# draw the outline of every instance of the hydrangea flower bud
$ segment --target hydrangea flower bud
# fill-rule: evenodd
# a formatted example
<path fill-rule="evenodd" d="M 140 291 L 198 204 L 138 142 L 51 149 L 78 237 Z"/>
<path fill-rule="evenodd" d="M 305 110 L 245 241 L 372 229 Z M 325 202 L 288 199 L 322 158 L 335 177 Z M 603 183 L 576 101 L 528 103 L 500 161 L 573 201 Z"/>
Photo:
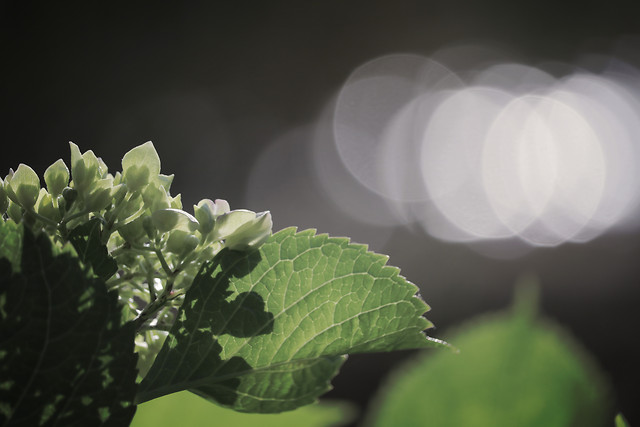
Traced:
<path fill-rule="evenodd" d="M 136 147 L 125 154 L 122 160 L 123 174 L 123 180 L 131 192 L 140 190 L 148 184 L 151 179 L 156 179 L 160 172 L 160 159 L 151 141 Z"/>
<path fill-rule="evenodd" d="M 36 209 L 37 213 L 56 222 L 60 221 L 62 217 L 59 209 L 55 208 L 53 204 L 53 199 L 52 195 L 47 192 L 44 188 L 41 188 L 39 196 L 36 205 Z"/>
<path fill-rule="evenodd" d="M 105 178 L 97 181 L 92 185 L 90 194 L 85 197 L 85 205 L 88 210 L 92 212 L 96 212 L 105 208 L 111 204 L 113 186 L 112 184 L 113 178 Z"/>
<path fill-rule="evenodd" d="M 184 211 L 172 208 L 163 209 L 153 212 L 152 217 L 153 222 L 159 231 L 166 232 L 176 229 L 187 231 L 194 231 L 198 228 L 199 224 L 196 218 Z"/>
<path fill-rule="evenodd" d="M 49 193 L 53 196 L 61 195 L 64 188 L 68 186 L 70 177 L 69 170 L 63 160 L 61 158 L 47 168 L 44 174 L 44 179 Z"/>
<path fill-rule="evenodd" d="M 70 141 L 71 159 L 71 172 L 73 181 L 73 185 L 81 195 L 85 195 L 90 189 L 92 183 L 100 178 L 100 162 L 93 152 L 94 151 L 89 150 L 82 155 L 77 145 L 71 142 Z"/>
<path fill-rule="evenodd" d="M 225 246 L 233 250 L 246 250 L 252 248 L 256 248 L 266 241 L 271 234 L 273 224 L 270 212 L 255 213 L 247 210 L 235 210 L 220 216 L 216 221 L 214 232 L 217 238 L 225 240 Z"/>
<path fill-rule="evenodd" d="M 204 235 L 209 234 L 213 229 L 216 218 L 230 211 L 229 204 L 224 200 L 218 199 L 214 202 L 209 199 L 203 199 L 196 205 L 194 205 L 194 214 L 200 225 L 200 232 Z"/>
<path fill-rule="evenodd" d="M 118 230 L 118 232 L 122 238 L 126 241 L 130 243 L 138 243 L 144 238 L 146 234 L 143 223 L 144 219 L 140 217 L 122 226 Z"/>
<path fill-rule="evenodd" d="M 192 234 L 184 230 L 176 229 L 171 232 L 167 241 L 166 246 L 167 250 L 180 256 L 184 256 L 195 249 L 199 243 L 199 239 Z"/>
<path fill-rule="evenodd" d="M 68 210 L 77 198 L 78 194 L 77 190 L 74 190 L 76 189 L 70 187 L 66 187 L 62 192 L 63 199 L 65 200 L 65 204 Z"/>
<path fill-rule="evenodd" d="M 165 188 L 161 185 L 154 182 L 150 182 L 143 191 L 142 194 L 144 205 L 152 212 L 170 207 L 170 200 Z"/>
<path fill-rule="evenodd" d="M 32 168 L 24 164 L 20 164 L 18 168 L 10 179 L 7 194 L 13 201 L 22 205 L 25 209 L 29 209 L 33 208 L 37 200 L 40 189 L 40 181 L 38 176 Z"/>
<path fill-rule="evenodd" d="M 142 222 L 143 228 L 148 237 L 152 240 L 156 238 L 157 230 L 155 226 L 151 217 L 149 216 L 144 216 Z"/>

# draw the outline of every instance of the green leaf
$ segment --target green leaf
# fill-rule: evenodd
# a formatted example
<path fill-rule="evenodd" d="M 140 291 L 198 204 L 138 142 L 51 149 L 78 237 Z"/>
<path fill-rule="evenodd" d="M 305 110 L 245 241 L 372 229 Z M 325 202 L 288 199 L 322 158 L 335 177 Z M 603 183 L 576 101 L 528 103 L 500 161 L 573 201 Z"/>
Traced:
<path fill-rule="evenodd" d="M 147 402 L 139 406 L 132 423 L 131 427 L 197 427 L 209 425 L 215 420 L 215 425 L 222 426 L 245 427 L 336 427 L 345 425 L 352 421 L 355 415 L 355 410 L 345 402 L 322 402 L 314 405 L 310 405 L 288 412 L 280 414 L 246 414 L 227 409 L 211 403 L 191 393 L 184 391 Z"/>
<path fill-rule="evenodd" d="M 372 416 L 368 425 L 380 427 L 403 425 L 407 427 L 429 425 L 444 427 L 450 426 L 481 427 L 507 426 L 538 427 L 591 426 L 598 427 L 610 424 L 608 386 L 588 356 L 569 335 L 555 324 L 538 320 L 530 302 L 520 300 L 512 312 L 474 320 L 457 334 L 449 337 L 461 351 L 457 354 L 443 352 L 421 356 L 393 375 L 390 382 L 374 402 Z"/>
<path fill-rule="evenodd" d="M 133 401 L 136 390 L 136 356 L 133 350 L 135 330 L 131 323 L 120 325 L 121 314 L 116 294 L 108 291 L 103 281 L 88 277 L 85 271 L 70 251 L 55 250 L 45 233 L 36 237 L 26 228 L 24 234 L 20 273 L 13 271 L 7 259 L 0 259 L 0 415 L 5 425 L 128 425 L 135 412 Z"/>
<path fill-rule="evenodd" d="M 624 418 L 623 414 L 620 413 L 616 415 L 615 420 L 615 427 L 629 427 L 628 421 Z"/>
<path fill-rule="evenodd" d="M 5 259 L 9 261 L 14 272 L 20 271 L 20 264 L 22 249 L 23 227 L 10 220 L 4 221 L 0 220 L 0 259 Z"/>
<path fill-rule="evenodd" d="M 141 189 L 153 179 L 157 179 L 160 172 L 161 163 L 158 155 L 154 147 L 153 143 L 150 141 L 132 149 L 124 155 L 122 160 L 123 176 L 124 181 L 132 192 Z"/>
<path fill-rule="evenodd" d="M 189 290 L 168 338 L 149 373 L 141 384 L 137 400 L 141 402 L 176 391 L 187 389 L 236 410 L 248 412 L 280 412 L 311 403 L 321 394 L 330 389 L 330 379 L 335 376 L 347 353 L 383 351 L 443 345 L 439 341 L 428 338 L 422 331 L 433 325 L 421 315 L 429 308 L 416 294 L 417 287 L 400 276 L 397 268 L 386 266 L 387 257 L 366 251 L 366 246 L 351 244 L 344 238 L 332 238 L 307 230 L 296 234 L 295 229 L 289 228 L 275 234 L 258 250 L 247 252 L 223 250 L 212 261 L 205 264 Z"/>
<path fill-rule="evenodd" d="M 78 256 L 83 263 L 91 266 L 95 275 L 105 281 L 118 271 L 118 267 L 117 262 L 110 256 L 105 245 L 101 242 L 101 224 L 99 219 L 95 218 L 73 229 L 69 234 L 69 240 L 78 254 Z"/>
<path fill-rule="evenodd" d="M 71 153 L 71 171 L 74 187 L 83 195 L 88 192 L 95 181 L 100 178 L 100 162 L 91 149 L 82 154 L 81 155 L 79 148 L 76 144 L 69 141 Z"/>
<path fill-rule="evenodd" d="M 68 168 L 62 159 L 60 159 L 48 167 L 44 174 L 44 178 L 48 191 L 54 196 L 61 195 L 64 188 L 68 185 L 70 176 Z"/>
<path fill-rule="evenodd" d="M 40 181 L 38 176 L 32 168 L 24 164 L 20 164 L 10 181 L 9 185 L 15 197 L 14 201 L 19 203 L 26 209 L 32 208 L 35 204 L 39 194 L 40 188 Z"/>

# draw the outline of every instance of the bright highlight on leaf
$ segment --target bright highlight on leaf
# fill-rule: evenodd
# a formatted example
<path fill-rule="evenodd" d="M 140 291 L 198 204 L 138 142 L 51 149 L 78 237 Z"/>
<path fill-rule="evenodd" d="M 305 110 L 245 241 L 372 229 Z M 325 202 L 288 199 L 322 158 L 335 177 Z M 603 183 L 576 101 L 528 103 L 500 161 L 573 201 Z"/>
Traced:
<path fill-rule="evenodd" d="M 383 351 L 444 345 L 424 335 L 423 330 L 433 325 L 421 315 L 430 308 L 416 296 L 417 288 L 400 276 L 398 268 L 386 266 L 387 257 L 367 251 L 365 246 L 348 243 L 348 239 L 317 235 L 312 229 L 297 233 L 291 227 L 275 234 L 257 251 L 239 252 L 225 250 L 203 267 L 186 296 L 170 334 L 153 367 L 141 385 L 138 400 L 142 402 L 164 394 L 186 389 L 236 410 L 251 412 L 280 412 L 313 402 L 318 396 L 330 389 L 330 380 L 335 376 L 347 353 Z"/>

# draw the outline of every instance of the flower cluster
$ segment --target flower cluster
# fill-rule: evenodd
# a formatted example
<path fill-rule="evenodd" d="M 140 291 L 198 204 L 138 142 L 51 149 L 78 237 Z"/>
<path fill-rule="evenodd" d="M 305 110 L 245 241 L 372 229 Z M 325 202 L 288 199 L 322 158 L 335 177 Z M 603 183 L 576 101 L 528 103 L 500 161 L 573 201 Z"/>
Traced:
<path fill-rule="evenodd" d="M 66 243 L 71 230 L 95 218 L 99 220 L 101 241 L 118 264 L 118 271 L 106 281 L 109 288 L 118 290 L 120 299 L 126 308 L 123 312 L 124 320 L 132 320 L 137 323 L 140 334 L 136 342 L 140 355 L 140 366 L 142 375 L 152 361 L 173 321 L 184 294 L 189 287 L 203 262 L 209 260 L 225 247 L 234 250 L 246 250 L 258 247 L 271 235 L 272 223 L 270 212 L 257 213 L 246 210 L 231 210 L 227 201 L 204 199 L 194 206 L 193 215 L 183 210 L 180 195 L 172 197 L 169 190 L 174 176 L 160 174 L 160 160 L 152 143 L 148 142 L 129 151 L 122 159 L 122 172 L 110 173 L 105 163 L 90 150 L 83 153 L 71 142 L 71 169 L 61 160 L 55 161 L 44 173 L 45 188 L 34 170 L 23 163 L 0 181 L 0 215 L 16 222 L 21 222 L 37 232 L 45 231 L 61 244 Z"/>

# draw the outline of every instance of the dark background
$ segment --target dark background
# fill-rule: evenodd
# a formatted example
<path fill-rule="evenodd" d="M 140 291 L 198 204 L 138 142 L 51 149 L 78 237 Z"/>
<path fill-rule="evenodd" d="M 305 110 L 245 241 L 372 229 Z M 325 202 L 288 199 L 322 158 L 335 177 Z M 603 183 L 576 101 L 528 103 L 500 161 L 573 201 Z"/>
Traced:
<path fill-rule="evenodd" d="M 191 2 L 188 6 L 160 2 L 90 3 L 4 1 L 0 4 L 2 175 L 24 161 L 40 174 L 59 157 L 69 158 L 67 141 L 75 141 L 82 150 L 93 149 L 115 171 L 123 154 L 134 146 L 152 139 L 161 157 L 163 172 L 176 174 L 172 193 L 182 193 L 186 209 L 203 197 L 228 199 L 232 207 L 272 211 L 276 230 L 292 224 L 370 243 L 372 249 L 389 254 L 393 265 L 401 266 L 403 274 L 421 287 L 422 296 L 433 307 L 428 317 L 439 327 L 433 334 L 445 338 L 447 328 L 480 313 L 509 306 L 515 282 L 525 273 L 535 274 L 541 280 L 543 313 L 565 325 L 595 357 L 614 385 L 617 409 L 622 410 L 632 424 L 640 424 L 640 335 L 637 330 L 640 325 L 640 233 L 605 235 L 586 245 L 566 244 L 556 248 L 537 249 L 517 260 L 501 261 L 485 257 L 463 245 L 441 242 L 408 227 L 383 230 L 346 218 L 328 202 L 322 210 L 305 207 L 305 185 L 291 185 L 287 167 L 279 171 L 279 198 L 251 197 L 250 178 L 256 158 L 273 141 L 310 125 L 355 67 L 378 56 L 396 52 L 428 54 L 450 43 L 480 41 L 501 45 L 517 53 L 523 62 L 570 61 L 586 49 L 605 53 L 624 35 L 640 35 L 640 22 L 632 1 L 585 2 L 497 1 L 433 1 L 346 1 Z M 365 404 L 387 372 L 410 353 L 353 356 L 346 364 L 330 396 Z M 276 154 L 284 164 L 295 164 L 305 133 L 301 133 Z"/>

